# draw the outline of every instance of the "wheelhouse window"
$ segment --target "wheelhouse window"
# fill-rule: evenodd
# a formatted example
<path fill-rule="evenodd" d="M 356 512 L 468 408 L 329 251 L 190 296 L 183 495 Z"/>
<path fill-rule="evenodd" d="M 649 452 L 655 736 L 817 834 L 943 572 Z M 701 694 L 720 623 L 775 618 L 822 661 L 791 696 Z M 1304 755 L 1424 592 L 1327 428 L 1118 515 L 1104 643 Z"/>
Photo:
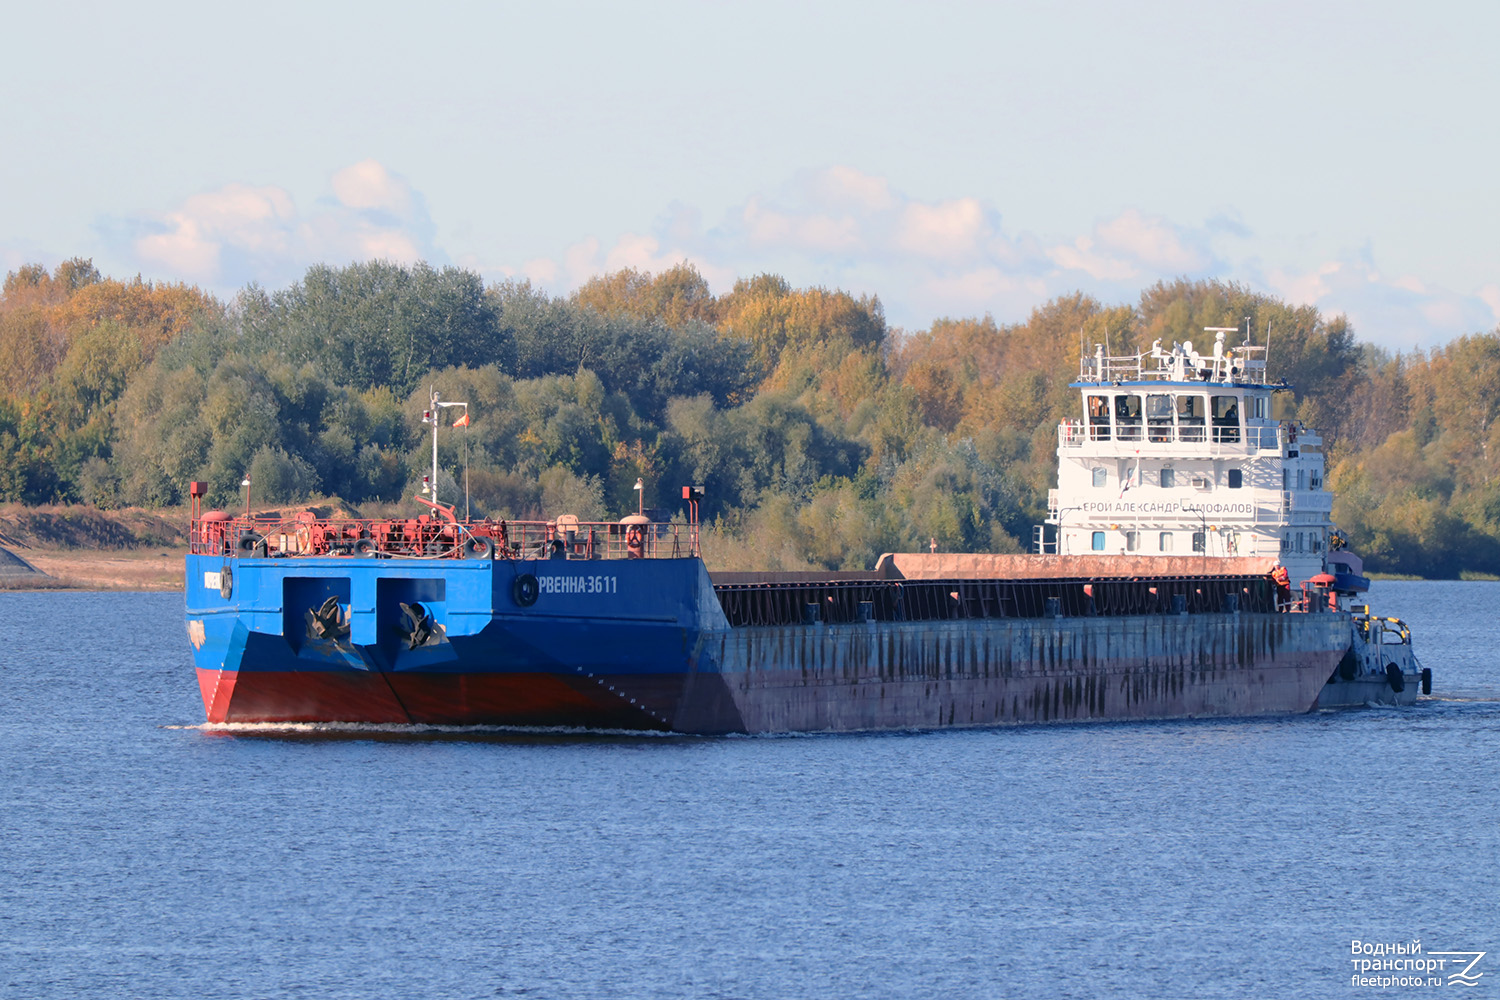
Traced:
<path fill-rule="evenodd" d="M 1114 413 L 1117 437 L 1121 440 L 1141 440 L 1142 410 L 1142 397 L 1137 395 L 1115 395 L 1114 400 Z"/>
<path fill-rule="evenodd" d="M 1110 425 L 1110 411 L 1108 397 L 1103 395 L 1088 395 L 1086 407 L 1088 416 L 1089 432 L 1092 439 L 1097 440 L 1109 440 L 1111 436 Z"/>
<path fill-rule="evenodd" d="M 1246 401 L 1248 412 L 1248 416 L 1253 419 L 1265 419 L 1267 415 L 1267 407 L 1268 399 L 1263 396 L 1247 396 Z"/>
<path fill-rule="evenodd" d="M 1164 394 L 1150 394 L 1145 397 L 1145 410 L 1149 440 L 1155 442 L 1168 442 L 1172 440 L 1173 406 L 1171 396 Z"/>
<path fill-rule="evenodd" d="M 1205 424 L 1205 396 L 1195 395 L 1176 395 L 1176 414 L 1179 439 L 1185 442 L 1202 442 L 1205 438 L 1204 430 Z"/>
<path fill-rule="evenodd" d="M 1105 547 L 1105 532 L 1101 531 L 1094 531 L 1092 534 L 1092 549 L 1095 551 L 1103 551 Z"/>
<path fill-rule="evenodd" d="M 1231 395 L 1214 395 L 1212 401 L 1214 440 L 1221 443 L 1238 443 L 1240 439 L 1240 422 L 1238 397 Z"/>

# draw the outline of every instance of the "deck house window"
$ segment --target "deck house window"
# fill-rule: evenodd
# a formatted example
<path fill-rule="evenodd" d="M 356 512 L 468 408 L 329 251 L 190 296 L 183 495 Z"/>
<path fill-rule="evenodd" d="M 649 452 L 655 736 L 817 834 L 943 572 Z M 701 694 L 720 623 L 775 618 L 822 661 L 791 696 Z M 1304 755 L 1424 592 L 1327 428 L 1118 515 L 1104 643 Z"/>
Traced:
<path fill-rule="evenodd" d="M 1092 549 L 1095 551 L 1103 551 L 1105 547 L 1105 532 L 1101 531 L 1094 531 L 1092 534 Z"/>
<path fill-rule="evenodd" d="M 1150 394 L 1145 397 L 1146 406 L 1145 410 L 1149 440 L 1153 442 L 1168 442 L 1172 441 L 1173 409 L 1171 397 L 1165 394 Z"/>
<path fill-rule="evenodd" d="M 1105 487 L 1107 484 L 1107 469 L 1100 467 L 1092 468 L 1092 485 L 1097 488 Z"/>
<path fill-rule="evenodd" d="M 1238 443 L 1240 439 L 1240 423 L 1238 397 L 1231 395 L 1217 395 L 1212 397 L 1214 440 L 1221 443 Z"/>
<path fill-rule="evenodd" d="M 1205 397 L 1200 395 L 1177 395 L 1176 400 L 1176 416 L 1179 439 L 1185 442 L 1201 442 L 1205 440 Z"/>
<path fill-rule="evenodd" d="M 1159 534 L 1159 550 L 1162 552 L 1168 552 L 1172 551 L 1172 532 L 1164 531 Z"/>
<path fill-rule="evenodd" d="M 1142 398 L 1137 395 L 1116 395 L 1114 402 L 1114 412 L 1117 438 L 1123 441 L 1141 441 L 1142 409 Z"/>
<path fill-rule="evenodd" d="M 1140 538 L 1140 533 L 1137 531 L 1125 531 L 1126 549 L 1129 552 L 1134 552 L 1139 550 Z"/>
<path fill-rule="evenodd" d="M 1241 469 L 1235 468 L 1228 470 L 1227 477 L 1227 484 L 1229 488 L 1234 489 L 1242 488 L 1243 482 L 1243 473 Z"/>
<path fill-rule="evenodd" d="M 1192 537 L 1192 547 L 1194 552 L 1201 553 L 1205 551 L 1206 547 L 1206 533 L 1203 531 L 1194 531 Z"/>
<path fill-rule="evenodd" d="M 1160 484 L 1161 488 L 1173 488 L 1175 485 L 1175 474 L 1173 469 L 1169 467 L 1160 470 Z"/>
<path fill-rule="evenodd" d="M 1109 440 L 1111 436 L 1110 429 L 1110 410 L 1107 396 L 1099 395 L 1088 395 L 1087 400 L 1087 409 L 1090 438 L 1094 440 Z"/>

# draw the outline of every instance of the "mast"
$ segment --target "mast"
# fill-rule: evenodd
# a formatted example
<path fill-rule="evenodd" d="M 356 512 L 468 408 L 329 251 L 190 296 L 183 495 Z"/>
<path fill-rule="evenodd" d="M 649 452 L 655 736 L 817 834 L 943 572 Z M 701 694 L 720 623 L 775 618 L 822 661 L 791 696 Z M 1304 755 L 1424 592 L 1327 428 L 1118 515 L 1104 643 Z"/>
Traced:
<path fill-rule="evenodd" d="M 433 503 L 438 503 L 437 487 L 438 459 L 438 448 L 437 433 L 440 420 L 439 413 L 442 408 L 463 407 L 467 413 L 467 401 L 442 401 L 437 390 L 433 387 L 430 398 L 430 410 L 424 413 L 423 422 L 432 424 L 432 454 L 431 473 L 428 486 L 423 492 L 428 492 Z"/>

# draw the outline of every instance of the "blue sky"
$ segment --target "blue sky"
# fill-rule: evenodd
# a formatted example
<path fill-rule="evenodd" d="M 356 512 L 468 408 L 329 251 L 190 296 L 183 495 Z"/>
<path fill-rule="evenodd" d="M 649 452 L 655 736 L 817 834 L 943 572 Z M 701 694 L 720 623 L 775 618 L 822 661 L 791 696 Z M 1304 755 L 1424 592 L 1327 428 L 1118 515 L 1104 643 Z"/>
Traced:
<path fill-rule="evenodd" d="M 1500 323 L 1500 137 L 1494 108 L 1500 93 L 1500 5 L 1341 3 L 679 4 L 537 5 L 265 4 L 235 7 L 147 2 L 135 5 L 33 6 L 10 11 L 0 47 L 0 268 L 88 255 L 108 274 L 195 282 L 228 297 L 249 281 L 280 288 L 310 264 L 382 257 L 468 266 L 491 280 L 523 277 L 560 294 L 601 270 L 694 262 L 718 291 L 758 271 L 880 296 L 894 325 L 920 329 L 936 317 L 985 314 L 1010 322 L 1051 297 L 1080 289 L 1109 302 L 1129 302 L 1158 278 L 1219 277 L 1350 317 L 1360 338 L 1397 349 L 1438 343 Z"/>

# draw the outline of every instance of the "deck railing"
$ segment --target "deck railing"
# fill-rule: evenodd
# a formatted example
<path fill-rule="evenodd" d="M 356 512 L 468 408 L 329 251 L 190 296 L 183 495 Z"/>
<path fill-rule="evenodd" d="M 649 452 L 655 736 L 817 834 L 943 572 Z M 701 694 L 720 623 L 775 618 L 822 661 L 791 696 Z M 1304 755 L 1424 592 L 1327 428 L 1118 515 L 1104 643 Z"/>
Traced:
<path fill-rule="evenodd" d="M 1201 445 L 1209 442 L 1217 446 L 1231 446 L 1243 450 L 1277 450 L 1283 443 L 1283 429 L 1275 425 L 1221 426 L 1198 424 L 1144 423 L 1118 423 L 1113 426 L 1102 423 L 1086 423 L 1082 420 L 1071 419 L 1060 422 L 1058 432 L 1059 444 L 1065 448 L 1081 448 L 1087 443 L 1119 442 L 1132 445 L 1183 444 Z"/>
<path fill-rule="evenodd" d="M 683 558 L 697 555 L 696 524 L 672 523 L 483 520 L 451 521 L 429 515 L 391 519 L 320 518 L 306 512 L 287 518 L 232 516 L 210 512 L 191 521 L 190 549 L 193 553 L 245 557 L 276 558 L 323 556 L 362 558 L 574 559 Z"/>

